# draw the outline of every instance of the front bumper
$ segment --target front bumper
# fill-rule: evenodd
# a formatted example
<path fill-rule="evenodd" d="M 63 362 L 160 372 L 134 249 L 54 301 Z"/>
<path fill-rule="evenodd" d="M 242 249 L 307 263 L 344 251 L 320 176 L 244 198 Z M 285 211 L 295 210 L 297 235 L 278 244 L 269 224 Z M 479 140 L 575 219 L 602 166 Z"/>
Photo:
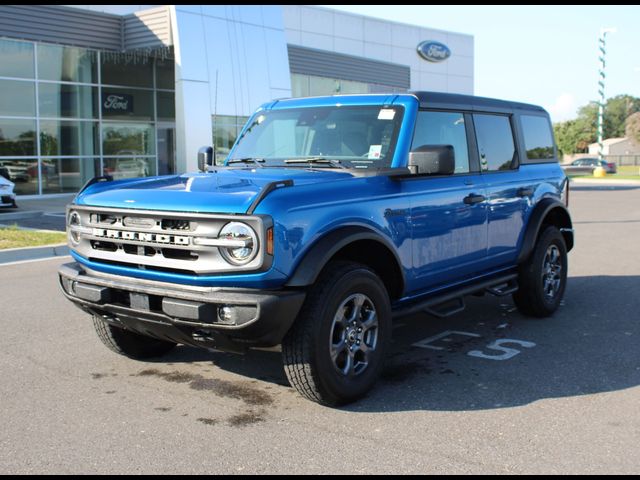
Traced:
<path fill-rule="evenodd" d="M 13 206 L 15 203 L 16 198 L 15 194 L 12 194 L 4 193 L 0 195 L 0 206 Z"/>
<path fill-rule="evenodd" d="M 67 263 L 59 268 L 59 280 L 64 295 L 78 307 L 115 325 L 146 335 L 174 342 L 223 350 L 240 351 L 250 347 L 269 347 L 279 344 L 297 316 L 305 298 L 305 292 L 297 290 L 277 290 L 273 291 L 194 287 L 100 274 L 85 269 L 77 263 Z M 220 313 L 222 308 L 226 315 Z"/>

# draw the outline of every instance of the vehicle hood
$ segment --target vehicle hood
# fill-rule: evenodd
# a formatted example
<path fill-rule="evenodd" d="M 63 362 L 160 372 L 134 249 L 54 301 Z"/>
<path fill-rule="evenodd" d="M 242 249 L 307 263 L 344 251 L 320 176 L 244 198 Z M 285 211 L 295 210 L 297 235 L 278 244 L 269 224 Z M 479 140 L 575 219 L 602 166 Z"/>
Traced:
<path fill-rule="evenodd" d="M 75 203 L 79 205 L 120 208 L 208 213 L 245 213 L 262 190 L 271 182 L 287 180 L 292 180 L 294 185 L 328 182 L 353 177 L 346 171 L 311 169 L 239 168 L 218 168 L 211 172 L 115 181 L 95 183 L 76 196 Z"/>

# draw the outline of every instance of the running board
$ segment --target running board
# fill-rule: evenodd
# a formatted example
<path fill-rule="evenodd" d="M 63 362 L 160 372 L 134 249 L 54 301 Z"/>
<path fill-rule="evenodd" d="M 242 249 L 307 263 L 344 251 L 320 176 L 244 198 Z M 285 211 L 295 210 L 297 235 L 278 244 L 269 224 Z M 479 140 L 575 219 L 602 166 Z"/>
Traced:
<path fill-rule="evenodd" d="M 498 284 L 492 287 L 487 288 L 484 290 L 492 295 L 500 297 L 508 295 L 515 293 L 518 289 L 518 284 L 516 278 L 502 284 Z"/>
<path fill-rule="evenodd" d="M 453 290 L 446 293 L 431 297 L 425 300 L 414 303 L 408 306 L 397 308 L 392 312 L 392 316 L 396 318 L 422 312 L 428 313 L 439 318 L 445 318 L 460 312 L 465 309 L 465 305 L 463 297 L 480 291 L 485 291 L 493 295 L 500 296 L 507 295 L 516 291 L 518 287 L 517 282 L 517 273 L 504 275 Z M 449 308 L 441 308 L 454 301 L 457 303 Z"/>

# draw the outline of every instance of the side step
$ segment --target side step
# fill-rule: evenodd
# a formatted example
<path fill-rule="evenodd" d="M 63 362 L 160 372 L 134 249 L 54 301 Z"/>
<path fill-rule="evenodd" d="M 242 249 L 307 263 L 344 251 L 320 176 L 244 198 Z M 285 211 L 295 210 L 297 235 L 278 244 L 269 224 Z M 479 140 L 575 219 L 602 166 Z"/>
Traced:
<path fill-rule="evenodd" d="M 464 296 L 483 291 L 496 296 L 504 296 L 515 292 L 518 288 L 516 273 L 512 273 L 474 284 L 465 286 L 412 304 L 407 306 L 393 310 L 393 317 L 396 318 L 409 315 L 420 312 L 425 312 L 439 318 L 445 318 L 463 311 L 465 308 Z"/>

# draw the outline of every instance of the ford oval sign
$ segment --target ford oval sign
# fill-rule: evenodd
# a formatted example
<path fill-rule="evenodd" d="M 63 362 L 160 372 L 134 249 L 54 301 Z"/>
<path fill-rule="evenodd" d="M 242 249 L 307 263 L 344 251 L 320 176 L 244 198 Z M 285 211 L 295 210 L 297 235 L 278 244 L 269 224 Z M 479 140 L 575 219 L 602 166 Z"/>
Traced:
<path fill-rule="evenodd" d="M 451 50 L 445 45 L 439 42 L 435 41 L 422 41 L 417 47 L 417 51 L 420 56 L 426 60 L 432 62 L 441 62 L 449 58 L 451 54 Z"/>

